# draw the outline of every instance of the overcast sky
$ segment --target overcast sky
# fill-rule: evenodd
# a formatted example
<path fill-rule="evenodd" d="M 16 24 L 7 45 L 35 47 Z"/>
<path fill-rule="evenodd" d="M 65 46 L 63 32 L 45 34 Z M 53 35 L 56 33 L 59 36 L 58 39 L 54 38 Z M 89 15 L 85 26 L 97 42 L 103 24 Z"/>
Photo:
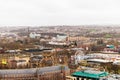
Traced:
<path fill-rule="evenodd" d="M 34 26 L 51 25 L 71 25 L 96 24 L 120 24 L 120 0 L 0 0 L 0 26 Z"/>

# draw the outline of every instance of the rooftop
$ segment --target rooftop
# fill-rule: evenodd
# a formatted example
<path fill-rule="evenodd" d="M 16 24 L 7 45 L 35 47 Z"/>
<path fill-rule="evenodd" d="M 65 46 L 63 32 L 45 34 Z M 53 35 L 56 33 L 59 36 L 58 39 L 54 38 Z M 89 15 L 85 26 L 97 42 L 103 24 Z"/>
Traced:
<path fill-rule="evenodd" d="M 86 61 L 91 62 L 96 62 L 101 63 L 105 63 L 112 62 L 110 60 L 98 59 L 89 59 Z"/>
<path fill-rule="evenodd" d="M 107 76 L 109 74 L 106 72 L 97 71 L 89 70 L 85 70 L 83 71 L 79 71 L 72 74 L 72 76 L 83 77 L 90 78 L 94 78 L 99 79 L 99 78 Z"/>

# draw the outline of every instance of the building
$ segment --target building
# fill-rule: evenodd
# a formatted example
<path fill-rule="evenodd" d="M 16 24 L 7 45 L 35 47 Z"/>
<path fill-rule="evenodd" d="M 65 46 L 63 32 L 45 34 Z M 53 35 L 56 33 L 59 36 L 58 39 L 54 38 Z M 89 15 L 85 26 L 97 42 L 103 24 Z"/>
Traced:
<path fill-rule="evenodd" d="M 79 80 L 100 80 L 100 79 L 104 80 L 104 77 L 105 79 L 108 75 L 108 73 L 106 72 L 97 71 L 91 70 L 83 70 L 85 71 L 81 71 L 75 72 L 71 75 L 78 78 L 76 79 Z"/>
<path fill-rule="evenodd" d="M 53 66 L 51 67 L 37 68 L 23 69 L 10 69 L 6 70 L 8 69 L 4 70 L 0 70 L 0 80 L 66 80 L 65 77 L 65 76 L 69 75 L 69 71 L 70 71 L 68 67 L 66 66 Z"/>
<path fill-rule="evenodd" d="M 56 36 L 57 41 L 66 41 L 67 35 L 63 34 L 65 35 L 57 35 L 57 38 Z"/>
<path fill-rule="evenodd" d="M 48 42 L 48 44 L 53 45 L 67 45 L 67 43 L 63 42 L 59 42 L 52 41 Z"/>
<path fill-rule="evenodd" d="M 89 38 L 78 36 L 70 36 L 66 39 L 69 41 L 86 41 L 91 40 Z"/>
<path fill-rule="evenodd" d="M 29 37 L 32 38 L 40 38 L 41 36 L 41 34 L 38 34 L 34 32 L 33 32 L 29 34 Z"/>
<path fill-rule="evenodd" d="M 24 67 L 28 65 L 30 58 L 28 57 L 22 57 L 24 58 L 20 57 L 10 57 L 12 58 L 8 59 L 8 64 L 10 68 L 15 68 Z"/>

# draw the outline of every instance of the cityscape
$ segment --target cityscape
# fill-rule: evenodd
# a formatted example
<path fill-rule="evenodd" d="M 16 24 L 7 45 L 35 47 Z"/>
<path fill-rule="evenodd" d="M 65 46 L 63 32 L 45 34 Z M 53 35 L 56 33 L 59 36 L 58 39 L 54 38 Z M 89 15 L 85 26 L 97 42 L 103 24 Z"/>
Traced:
<path fill-rule="evenodd" d="M 65 26 L 41 26 L 33 27 L 29 26 L 21 27 L 13 27 L 6 29 L 6 27 L 0 29 L 1 30 L 0 37 L 0 79 L 3 80 L 102 80 L 106 79 L 111 80 L 119 80 L 120 78 L 120 36 L 119 34 L 120 26 L 112 27 L 114 26 L 91 25 L 71 26 L 67 26 L 63 25 Z"/>
<path fill-rule="evenodd" d="M 0 0 L 0 80 L 120 80 L 120 0 Z"/>

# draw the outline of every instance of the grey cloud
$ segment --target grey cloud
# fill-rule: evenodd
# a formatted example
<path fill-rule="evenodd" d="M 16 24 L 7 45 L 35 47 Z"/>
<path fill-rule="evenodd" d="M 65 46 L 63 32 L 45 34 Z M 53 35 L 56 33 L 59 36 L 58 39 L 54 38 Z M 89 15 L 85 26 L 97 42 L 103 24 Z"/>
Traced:
<path fill-rule="evenodd" d="M 119 24 L 120 18 L 120 10 L 119 12 L 120 4 L 119 6 L 120 1 L 118 0 L 0 0 L 0 25 L 4 26 L 15 25 L 15 26 L 20 25 L 29 25 L 33 26 L 38 25 L 66 25 L 64 24 L 70 25 L 91 24 Z"/>

